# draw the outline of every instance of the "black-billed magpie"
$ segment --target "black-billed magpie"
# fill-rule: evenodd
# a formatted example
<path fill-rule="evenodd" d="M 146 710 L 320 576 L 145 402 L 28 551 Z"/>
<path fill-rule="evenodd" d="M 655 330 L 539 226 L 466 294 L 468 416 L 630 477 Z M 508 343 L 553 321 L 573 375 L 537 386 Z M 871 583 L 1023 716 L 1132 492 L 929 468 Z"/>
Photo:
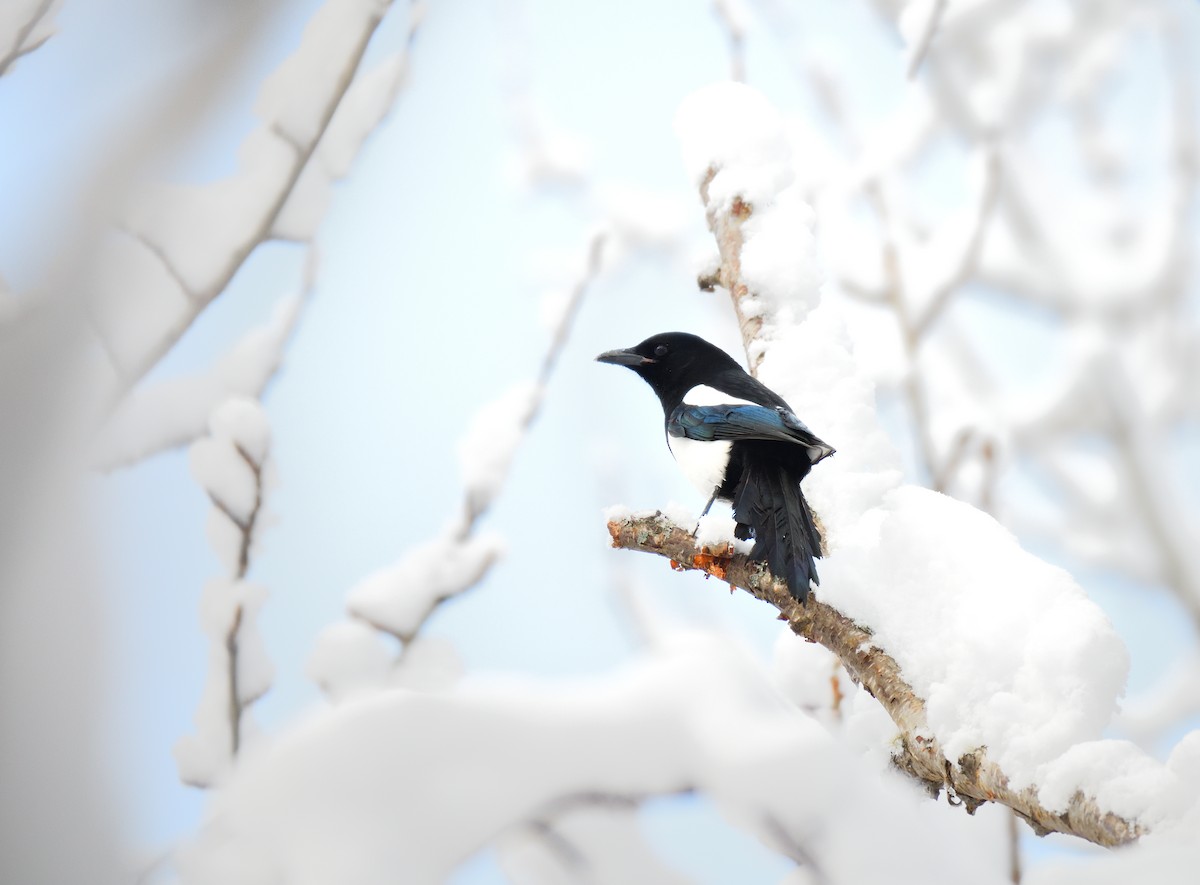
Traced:
<path fill-rule="evenodd" d="M 814 559 L 821 557 L 821 536 L 799 485 L 814 465 L 836 451 L 814 435 L 782 398 L 749 374 L 727 353 L 698 336 L 676 332 L 656 335 L 631 348 L 604 352 L 596 360 L 630 368 L 649 384 L 659 398 L 664 411 L 668 447 L 689 478 L 708 498 L 705 515 L 716 499 L 732 502 L 738 539 L 755 539 L 751 557 L 766 562 L 774 575 L 784 579 L 793 597 L 804 603 L 811 582 L 819 584 Z"/>

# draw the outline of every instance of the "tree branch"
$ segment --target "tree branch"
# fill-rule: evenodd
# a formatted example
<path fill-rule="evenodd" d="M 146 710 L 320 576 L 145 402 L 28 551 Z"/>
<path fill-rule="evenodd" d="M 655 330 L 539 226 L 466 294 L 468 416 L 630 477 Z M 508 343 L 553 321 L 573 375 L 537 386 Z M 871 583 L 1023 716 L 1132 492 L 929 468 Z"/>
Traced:
<path fill-rule="evenodd" d="M 19 28 L 7 53 L 0 60 L 0 77 L 4 76 L 16 61 L 39 48 L 49 40 L 53 33 L 47 33 L 32 40 L 30 39 L 36 29 L 50 13 L 55 0 L 41 0 L 30 18 Z"/>
<path fill-rule="evenodd" d="M 947 0 L 934 0 L 933 4 L 917 39 L 911 48 L 906 70 L 907 78 L 911 80 L 915 77 L 929 49 L 947 5 Z"/>
<path fill-rule="evenodd" d="M 1093 800 L 1077 791 L 1064 814 L 1056 813 L 1040 805 L 1037 785 L 1017 791 L 1010 788 L 1005 773 L 987 758 L 983 747 L 954 760 L 947 759 L 927 722 L 924 701 L 905 680 L 898 664 L 883 650 L 872 644 L 872 633 L 811 594 L 807 606 L 796 602 L 782 581 L 776 581 L 763 564 L 725 548 L 700 548 L 690 531 L 657 514 L 616 520 L 607 523 L 613 547 L 664 556 L 679 570 L 700 570 L 773 605 L 795 634 L 825 647 L 837 656 L 850 675 L 881 703 L 901 733 L 893 758 L 896 767 L 921 782 L 935 794 L 944 787 L 965 804 L 970 813 L 983 802 L 992 801 L 1005 805 L 1025 819 L 1039 835 L 1055 832 L 1076 836 L 1109 847 L 1132 842 L 1145 832 L 1141 825 L 1100 809 Z"/>
<path fill-rule="evenodd" d="M 204 285 L 189 284 L 166 245 L 154 241 L 145 231 L 127 229 L 162 265 L 188 299 L 188 306 L 169 326 L 159 330 L 152 340 L 143 343 L 136 354 L 126 360 L 108 404 L 110 411 L 116 408 L 129 392 L 171 349 L 200 313 L 224 291 L 252 253 L 263 243 L 277 238 L 275 228 L 317 153 L 334 118 L 357 77 L 369 43 L 392 6 L 392 0 L 387 0 L 361 22 L 360 29 L 343 57 L 326 61 L 330 66 L 339 65 L 331 74 L 332 88 L 328 96 L 323 96 L 313 130 L 298 140 L 294 133 L 285 134 L 277 119 L 267 118 L 262 126 L 277 138 L 288 143 L 294 154 L 279 182 L 262 191 L 260 204 L 250 207 L 257 220 L 253 230 L 238 242 L 229 244 L 228 252 L 220 256 L 220 267 L 207 267 Z M 419 14 L 413 13 L 404 52 L 410 52 L 420 20 Z M 299 57 L 305 48 L 303 44 L 293 58 Z"/>

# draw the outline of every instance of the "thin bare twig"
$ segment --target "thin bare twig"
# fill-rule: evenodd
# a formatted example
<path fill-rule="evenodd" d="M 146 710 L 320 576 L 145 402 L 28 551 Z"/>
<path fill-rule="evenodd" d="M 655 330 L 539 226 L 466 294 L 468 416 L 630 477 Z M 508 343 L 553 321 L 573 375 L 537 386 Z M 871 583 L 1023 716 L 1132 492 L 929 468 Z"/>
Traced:
<path fill-rule="evenodd" d="M 230 743 L 232 755 L 236 755 L 240 749 L 241 735 L 241 721 L 244 707 L 240 694 L 238 670 L 239 664 L 238 634 L 241 628 L 244 609 L 239 603 L 236 608 L 224 641 L 227 658 L 228 715 L 230 724 Z"/>
<path fill-rule="evenodd" d="M 243 605 L 239 603 L 235 608 L 231 622 L 225 634 L 223 643 L 227 658 L 228 715 L 230 724 L 231 751 L 234 756 L 238 753 L 241 742 L 241 723 L 245 708 L 257 698 L 242 697 L 239 675 L 239 636 L 242 625 L 244 612 Z M 263 501 L 263 465 L 255 460 L 241 445 L 234 445 L 238 454 L 251 470 L 255 487 L 255 500 L 250 512 L 245 519 L 239 518 L 226 503 L 210 493 L 210 501 L 233 523 L 240 533 L 239 549 L 235 577 L 239 582 L 246 576 L 249 565 L 249 554 L 255 529 Z"/>
<path fill-rule="evenodd" d="M 522 439 L 540 413 L 544 393 L 567 341 L 586 293 L 602 269 L 603 250 L 606 239 L 604 233 L 596 233 L 589 243 L 587 263 L 583 274 L 574 287 L 538 370 L 535 400 L 521 424 Z M 428 621 L 443 603 L 462 594 L 457 592 L 432 598 L 428 606 L 408 632 L 402 635 L 384 625 L 365 618 L 376 629 L 394 635 L 402 643 L 396 663 L 402 664 L 413 642 Z M 468 491 L 464 497 L 462 518 L 456 530 L 456 537 L 463 542 L 467 540 L 488 508 L 488 503 L 479 504 Z M 485 563 L 480 574 L 480 579 L 496 560 L 495 555 Z"/>

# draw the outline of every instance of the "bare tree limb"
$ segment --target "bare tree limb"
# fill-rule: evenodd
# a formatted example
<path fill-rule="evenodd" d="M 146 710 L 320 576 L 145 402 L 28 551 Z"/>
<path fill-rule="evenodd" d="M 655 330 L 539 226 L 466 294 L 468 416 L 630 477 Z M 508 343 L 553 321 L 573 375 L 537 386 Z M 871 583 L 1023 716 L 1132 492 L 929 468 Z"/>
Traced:
<path fill-rule="evenodd" d="M 835 654 L 852 677 L 880 702 L 900 731 L 894 765 L 936 793 L 944 787 L 965 804 L 970 812 L 987 800 L 1005 805 L 1025 819 L 1041 835 L 1057 831 L 1108 847 L 1129 843 L 1144 833 L 1142 825 L 1102 810 L 1094 801 L 1077 791 L 1065 812 L 1056 813 L 1040 805 L 1037 785 L 1017 791 L 1009 787 L 1007 775 L 988 759 L 982 747 L 955 760 L 947 759 L 927 722 L 924 700 L 912 690 L 894 659 L 872 643 L 872 633 L 811 594 L 807 606 L 793 599 L 783 582 L 775 579 L 763 565 L 725 547 L 713 549 L 698 547 L 692 533 L 658 513 L 651 516 L 632 517 L 607 523 L 614 548 L 650 553 L 667 558 L 677 570 L 697 569 L 772 605 L 797 635 L 823 646 Z"/>

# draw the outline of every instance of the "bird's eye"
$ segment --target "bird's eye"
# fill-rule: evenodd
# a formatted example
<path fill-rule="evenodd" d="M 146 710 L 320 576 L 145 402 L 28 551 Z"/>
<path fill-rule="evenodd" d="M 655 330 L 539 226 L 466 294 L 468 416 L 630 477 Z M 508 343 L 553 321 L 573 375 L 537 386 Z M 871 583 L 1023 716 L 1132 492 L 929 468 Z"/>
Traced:
<path fill-rule="evenodd" d="M 663 357 L 668 354 L 668 349 L 666 345 L 658 345 L 655 350 L 655 357 L 659 358 Z"/>

